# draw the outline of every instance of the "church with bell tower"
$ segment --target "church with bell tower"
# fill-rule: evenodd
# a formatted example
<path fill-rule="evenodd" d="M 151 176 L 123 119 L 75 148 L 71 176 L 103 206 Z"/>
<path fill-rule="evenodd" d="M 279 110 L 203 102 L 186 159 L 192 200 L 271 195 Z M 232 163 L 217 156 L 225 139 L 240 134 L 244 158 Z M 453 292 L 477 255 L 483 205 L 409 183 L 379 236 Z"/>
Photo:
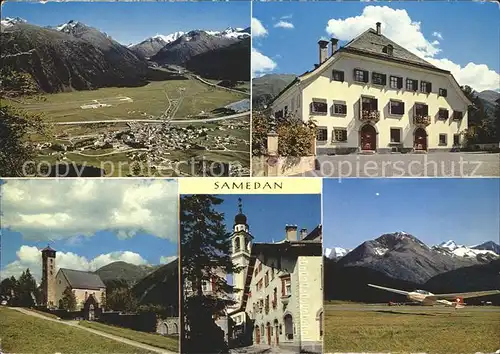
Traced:
<path fill-rule="evenodd" d="M 236 295 L 237 306 L 240 305 L 243 290 L 245 285 L 246 273 L 247 268 L 250 262 L 250 258 L 253 238 L 249 231 L 249 227 L 247 223 L 247 217 L 243 214 L 242 205 L 242 199 L 238 198 L 238 207 L 239 213 L 235 216 L 232 235 L 231 233 L 231 243 L 232 247 L 231 252 L 231 256 L 233 264 L 238 267 L 243 267 L 242 271 L 233 275 L 233 285 L 235 288 L 240 290 Z"/>

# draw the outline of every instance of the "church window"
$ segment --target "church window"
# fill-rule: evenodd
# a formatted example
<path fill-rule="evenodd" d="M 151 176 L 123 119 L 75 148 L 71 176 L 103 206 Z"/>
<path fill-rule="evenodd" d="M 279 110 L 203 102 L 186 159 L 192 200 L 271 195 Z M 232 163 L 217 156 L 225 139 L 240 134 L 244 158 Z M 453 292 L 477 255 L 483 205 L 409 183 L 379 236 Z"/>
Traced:
<path fill-rule="evenodd" d="M 239 252 L 240 250 L 240 244 L 238 239 L 237 237 L 234 241 L 234 252 Z"/>
<path fill-rule="evenodd" d="M 241 242 L 241 248 L 242 250 L 246 250 L 246 247 L 245 240 L 242 236 L 240 240 Z"/>

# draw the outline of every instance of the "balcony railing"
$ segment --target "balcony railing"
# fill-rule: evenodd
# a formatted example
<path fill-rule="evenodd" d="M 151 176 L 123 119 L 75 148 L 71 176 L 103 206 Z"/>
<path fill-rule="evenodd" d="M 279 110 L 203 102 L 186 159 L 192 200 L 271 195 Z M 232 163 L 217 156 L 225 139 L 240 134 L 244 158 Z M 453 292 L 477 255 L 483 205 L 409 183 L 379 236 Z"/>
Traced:
<path fill-rule="evenodd" d="M 414 124 L 419 125 L 427 126 L 430 125 L 431 121 L 431 120 L 430 116 L 426 115 L 415 115 L 414 118 Z"/>
<path fill-rule="evenodd" d="M 364 121 L 369 121 L 378 122 L 380 119 L 380 112 L 377 110 L 362 110 L 361 113 L 361 120 Z"/>

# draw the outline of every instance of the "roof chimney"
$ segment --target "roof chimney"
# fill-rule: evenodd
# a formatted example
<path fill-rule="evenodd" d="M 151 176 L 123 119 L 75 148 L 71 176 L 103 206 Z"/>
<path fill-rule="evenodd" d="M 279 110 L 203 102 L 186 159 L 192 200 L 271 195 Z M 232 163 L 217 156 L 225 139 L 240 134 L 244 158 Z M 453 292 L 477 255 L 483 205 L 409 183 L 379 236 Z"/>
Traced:
<path fill-rule="evenodd" d="M 286 241 L 297 241 L 297 226 L 295 225 L 287 225 L 285 226 L 286 236 Z"/>
<path fill-rule="evenodd" d="M 381 35 L 381 24 L 382 23 L 378 22 L 376 24 L 376 31 L 378 35 Z"/>
<path fill-rule="evenodd" d="M 332 38 L 330 39 L 331 45 L 331 55 L 333 55 L 337 50 L 338 39 L 334 38 Z"/>
<path fill-rule="evenodd" d="M 300 231 L 300 240 L 302 240 L 306 237 L 308 233 L 306 228 L 302 228 Z"/>
<path fill-rule="evenodd" d="M 319 47 L 319 65 L 323 64 L 326 60 L 328 56 L 328 44 L 329 42 L 325 40 L 320 40 L 318 41 Z"/>

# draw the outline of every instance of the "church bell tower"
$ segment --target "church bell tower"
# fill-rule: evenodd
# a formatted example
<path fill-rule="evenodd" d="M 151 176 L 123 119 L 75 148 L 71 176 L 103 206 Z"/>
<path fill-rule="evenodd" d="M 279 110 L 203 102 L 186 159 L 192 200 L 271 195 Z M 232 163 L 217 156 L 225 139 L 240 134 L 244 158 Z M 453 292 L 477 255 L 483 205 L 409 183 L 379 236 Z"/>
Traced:
<path fill-rule="evenodd" d="M 42 305 L 49 307 L 53 307 L 57 306 L 55 302 L 56 274 L 56 266 L 55 261 L 56 255 L 56 251 L 49 246 L 45 247 L 42 251 Z"/>
<path fill-rule="evenodd" d="M 246 274 L 248 263 L 249 265 L 252 243 L 253 237 L 249 232 L 249 228 L 246 217 L 242 211 L 242 201 L 240 197 L 238 200 L 238 205 L 239 213 L 235 216 L 233 230 L 231 237 L 232 252 L 231 253 L 233 264 L 238 267 L 245 267 L 242 271 L 233 275 L 233 284 L 235 288 L 241 290 L 235 296 L 239 306 L 241 300 L 245 284 Z"/>

